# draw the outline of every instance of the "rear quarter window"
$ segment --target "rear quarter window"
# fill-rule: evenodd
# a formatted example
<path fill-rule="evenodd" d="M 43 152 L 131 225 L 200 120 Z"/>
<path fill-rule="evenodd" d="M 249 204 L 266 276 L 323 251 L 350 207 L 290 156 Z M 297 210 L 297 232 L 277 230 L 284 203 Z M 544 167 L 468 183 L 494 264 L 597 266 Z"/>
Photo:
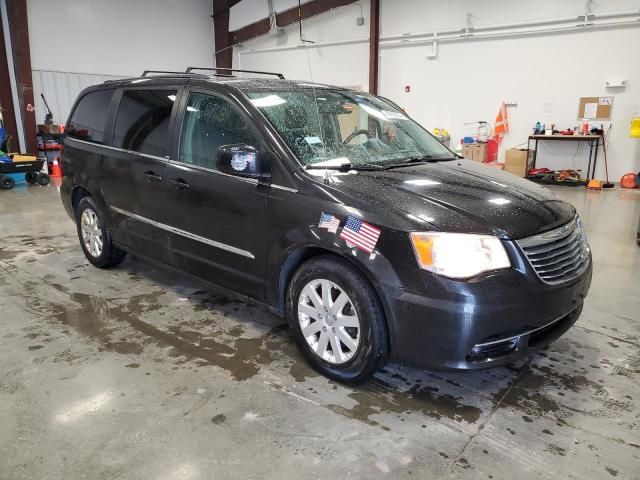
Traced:
<path fill-rule="evenodd" d="M 178 90 L 129 90 L 124 92 L 119 106 L 114 128 L 114 137 L 113 142 L 114 146 L 128 150 L 158 156 L 163 156 L 167 154 L 170 148 L 169 121 Z"/>
<path fill-rule="evenodd" d="M 107 114 L 114 91 L 113 89 L 109 89 L 91 92 L 83 96 L 78 103 L 70 118 L 66 133 L 69 137 L 100 144 L 104 143 L 104 134 Z"/>

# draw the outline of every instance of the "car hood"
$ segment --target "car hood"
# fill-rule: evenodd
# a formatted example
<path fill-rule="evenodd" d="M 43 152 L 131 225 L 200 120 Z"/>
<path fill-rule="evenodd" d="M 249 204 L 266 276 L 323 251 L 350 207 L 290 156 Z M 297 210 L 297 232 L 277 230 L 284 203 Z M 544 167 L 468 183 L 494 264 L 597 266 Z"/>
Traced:
<path fill-rule="evenodd" d="M 342 174 L 335 171 L 330 177 L 330 183 L 337 189 L 354 195 L 389 211 L 398 210 L 416 223 L 416 227 L 421 223 L 427 223 L 437 230 L 453 232 L 491 234 L 506 238 L 517 239 L 541 233 L 569 222 L 575 215 L 575 209 L 546 188 L 508 173 L 469 160 L 455 160 L 418 164 L 378 171 L 353 171 Z"/>

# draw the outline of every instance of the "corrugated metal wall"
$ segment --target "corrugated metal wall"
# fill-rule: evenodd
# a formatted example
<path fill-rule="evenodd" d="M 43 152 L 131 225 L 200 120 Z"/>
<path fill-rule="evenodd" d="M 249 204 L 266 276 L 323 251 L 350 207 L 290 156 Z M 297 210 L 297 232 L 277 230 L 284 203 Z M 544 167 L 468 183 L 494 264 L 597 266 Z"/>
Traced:
<path fill-rule="evenodd" d="M 44 94 L 54 117 L 54 123 L 66 123 L 67 118 L 78 94 L 86 87 L 97 84 L 102 83 L 107 80 L 111 80 L 125 77 L 85 73 L 68 72 L 45 70 L 33 70 L 33 82 L 37 124 L 43 123 L 47 110 L 42 99 L 40 93 Z"/>

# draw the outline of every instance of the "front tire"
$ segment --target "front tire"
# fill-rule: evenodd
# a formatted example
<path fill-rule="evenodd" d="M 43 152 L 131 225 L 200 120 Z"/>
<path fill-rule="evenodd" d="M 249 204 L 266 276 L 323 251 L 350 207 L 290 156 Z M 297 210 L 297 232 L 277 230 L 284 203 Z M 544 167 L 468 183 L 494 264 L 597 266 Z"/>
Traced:
<path fill-rule="evenodd" d="M 353 266 L 346 261 L 330 255 L 315 258 L 305 263 L 298 269 L 289 285 L 287 297 L 287 317 L 297 345 L 311 365 L 322 374 L 338 382 L 353 383 L 364 381 L 385 364 L 389 355 L 389 346 L 388 332 L 384 313 L 376 292 L 366 278 Z"/>
<path fill-rule="evenodd" d="M 92 197 L 87 196 L 81 199 L 75 211 L 76 215 L 77 232 L 83 252 L 90 263 L 99 268 L 107 268 L 115 266 L 121 263 L 126 256 L 126 252 L 120 249 L 113 244 L 107 225 L 106 218 Z"/>

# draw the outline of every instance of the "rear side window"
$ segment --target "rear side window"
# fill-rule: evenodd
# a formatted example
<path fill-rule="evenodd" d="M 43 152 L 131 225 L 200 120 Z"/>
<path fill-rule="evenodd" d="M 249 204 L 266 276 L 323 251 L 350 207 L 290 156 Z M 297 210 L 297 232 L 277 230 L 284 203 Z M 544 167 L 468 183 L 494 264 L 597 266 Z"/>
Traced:
<path fill-rule="evenodd" d="M 113 89 L 95 91 L 87 94 L 80 100 L 71 117 L 68 128 L 66 131 L 68 137 L 84 140 L 94 143 L 102 144 L 104 140 L 104 133 L 107 113 L 114 91 Z"/>
<path fill-rule="evenodd" d="M 170 146 L 169 121 L 177 92 L 176 90 L 131 90 L 124 91 L 119 107 L 115 123 L 113 144 L 117 147 L 138 152 L 159 156 L 167 156 Z"/>

